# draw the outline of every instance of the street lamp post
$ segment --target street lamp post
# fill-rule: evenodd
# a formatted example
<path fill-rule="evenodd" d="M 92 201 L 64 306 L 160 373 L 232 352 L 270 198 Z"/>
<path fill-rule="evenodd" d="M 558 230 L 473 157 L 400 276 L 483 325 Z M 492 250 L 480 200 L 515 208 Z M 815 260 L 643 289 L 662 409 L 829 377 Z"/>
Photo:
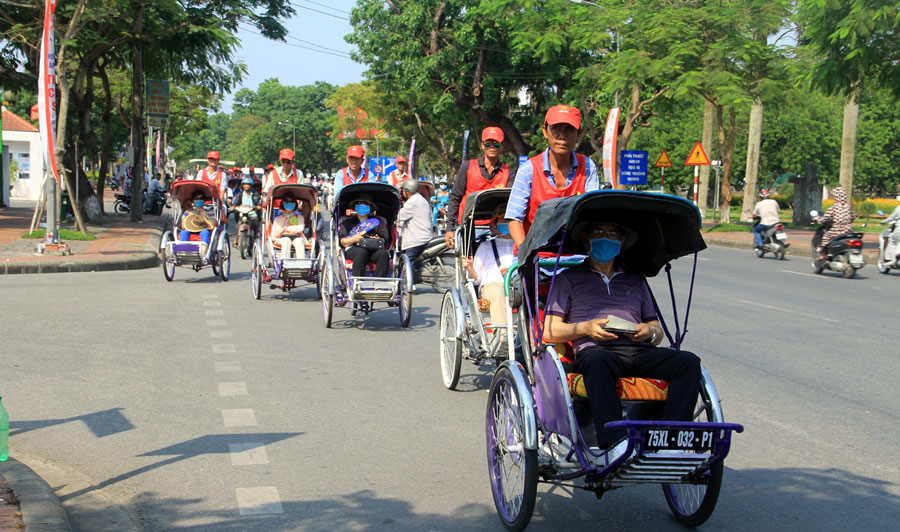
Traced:
<path fill-rule="evenodd" d="M 288 126 L 292 128 L 292 134 L 293 138 L 292 149 L 295 153 L 295 158 L 296 156 L 296 127 L 292 124 L 288 122 L 284 122 L 280 121 L 277 123 L 280 125 L 284 125 Z"/>

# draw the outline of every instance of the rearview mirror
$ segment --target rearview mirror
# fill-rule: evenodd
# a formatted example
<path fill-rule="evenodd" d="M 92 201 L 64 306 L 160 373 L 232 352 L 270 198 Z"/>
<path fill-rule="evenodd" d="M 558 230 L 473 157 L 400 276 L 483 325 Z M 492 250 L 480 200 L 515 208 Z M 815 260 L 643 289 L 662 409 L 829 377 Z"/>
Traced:
<path fill-rule="evenodd" d="M 819 216 L 819 212 L 816 210 L 811 210 L 810 213 L 810 215 L 814 217 Z"/>
<path fill-rule="evenodd" d="M 882 216 L 884 215 L 884 211 L 879 209 L 879 210 L 875 211 L 878 212 L 876 213 Z"/>

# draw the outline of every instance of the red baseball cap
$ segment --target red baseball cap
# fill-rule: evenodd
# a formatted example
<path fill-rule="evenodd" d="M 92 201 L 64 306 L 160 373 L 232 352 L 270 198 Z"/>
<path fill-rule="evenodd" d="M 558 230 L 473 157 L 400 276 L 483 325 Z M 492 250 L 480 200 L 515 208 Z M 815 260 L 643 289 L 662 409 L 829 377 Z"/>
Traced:
<path fill-rule="evenodd" d="M 407 159 L 402 155 L 398 155 L 396 158 L 396 162 L 398 163 L 403 162 L 407 162 Z"/>
<path fill-rule="evenodd" d="M 363 147 L 359 145 L 354 145 L 349 147 L 347 153 L 347 157 L 357 157 L 361 158 L 365 156 L 365 152 Z"/>
<path fill-rule="evenodd" d="M 274 165 L 273 164 L 269 164 L 266 168 L 269 170 L 274 169 Z"/>
<path fill-rule="evenodd" d="M 293 150 L 285 148 L 286 149 L 282 149 L 279 153 L 279 161 L 282 160 L 287 159 L 293 161 L 294 157 L 294 154 Z"/>
<path fill-rule="evenodd" d="M 581 114 L 578 108 L 565 105 L 557 105 L 550 108 L 545 115 L 545 122 L 550 125 L 561 123 L 566 123 L 571 125 L 577 129 L 581 129 Z"/>
<path fill-rule="evenodd" d="M 482 141 L 491 140 L 495 140 L 502 143 L 505 137 L 502 129 L 498 127 L 488 127 L 483 130 L 481 138 Z"/>
<path fill-rule="evenodd" d="M 218 161 L 220 158 L 219 152 L 217 151 L 209 151 L 207 154 L 207 159 L 214 159 Z"/>

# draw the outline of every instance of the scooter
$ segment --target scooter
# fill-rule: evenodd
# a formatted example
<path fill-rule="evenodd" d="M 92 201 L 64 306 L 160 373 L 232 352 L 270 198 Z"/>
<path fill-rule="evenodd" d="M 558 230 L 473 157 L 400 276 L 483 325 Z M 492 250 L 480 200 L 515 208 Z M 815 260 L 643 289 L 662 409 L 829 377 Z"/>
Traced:
<path fill-rule="evenodd" d="M 823 237 L 825 231 L 830 228 L 831 224 L 827 223 L 819 226 L 812 240 L 812 269 L 818 275 L 825 269 L 841 273 L 843 277 L 848 279 L 853 277 L 857 270 L 861 269 L 865 264 L 862 254 L 862 245 L 863 233 L 857 232 L 850 232 L 839 235 L 833 238 L 826 247 L 822 256 L 818 253 L 817 248 Z M 814 218 L 820 214 L 814 210 L 809 212 Z"/>
<path fill-rule="evenodd" d="M 900 246 L 893 251 L 895 255 L 893 264 L 887 265 L 888 257 L 886 254 L 889 244 L 890 236 L 895 230 L 897 222 L 895 221 L 890 223 L 888 228 L 884 229 L 880 235 L 879 244 L 879 250 L 876 262 L 876 266 L 879 272 L 883 274 L 889 274 L 891 269 L 900 269 Z M 885 215 L 882 210 L 877 211 L 879 215 Z"/>
<path fill-rule="evenodd" d="M 246 259 L 251 257 L 253 244 L 257 237 L 256 231 L 252 228 L 250 213 L 254 210 L 254 206 L 239 206 L 235 208 L 238 215 L 237 238 L 237 243 L 242 259 Z"/>
<path fill-rule="evenodd" d="M 787 241 L 787 236 L 784 230 L 783 224 L 777 223 L 772 226 L 761 234 L 763 241 L 763 245 L 755 247 L 755 252 L 758 258 L 762 258 L 767 252 L 773 254 L 776 259 L 781 260 L 785 258 L 785 249 L 791 245 Z M 753 217 L 753 228 L 760 224 L 760 217 Z"/>

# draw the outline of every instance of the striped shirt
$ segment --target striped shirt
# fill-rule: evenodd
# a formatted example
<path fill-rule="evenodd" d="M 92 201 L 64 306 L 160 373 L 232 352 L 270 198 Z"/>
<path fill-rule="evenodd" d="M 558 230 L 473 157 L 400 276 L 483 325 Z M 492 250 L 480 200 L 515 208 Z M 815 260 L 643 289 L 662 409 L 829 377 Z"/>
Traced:
<path fill-rule="evenodd" d="M 531 196 L 533 175 L 533 165 L 529 161 L 520 165 L 517 171 L 508 203 L 505 218 L 513 220 L 524 221 L 527 213 L 529 201 Z M 586 166 L 586 173 L 585 192 L 599 190 L 599 180 L 596 164 L 589 158 L 585 156 Z M 549 148 L 542 153 L 544 174 L 549 183 L 555 187 L 555 182 L 550 168 L 549 155 Z M 572 155 L 572 166 L 567 176 L 567 185 L 571 183 L 575 176 L 577 169 L 577 159 L 573 150 Z"/>

